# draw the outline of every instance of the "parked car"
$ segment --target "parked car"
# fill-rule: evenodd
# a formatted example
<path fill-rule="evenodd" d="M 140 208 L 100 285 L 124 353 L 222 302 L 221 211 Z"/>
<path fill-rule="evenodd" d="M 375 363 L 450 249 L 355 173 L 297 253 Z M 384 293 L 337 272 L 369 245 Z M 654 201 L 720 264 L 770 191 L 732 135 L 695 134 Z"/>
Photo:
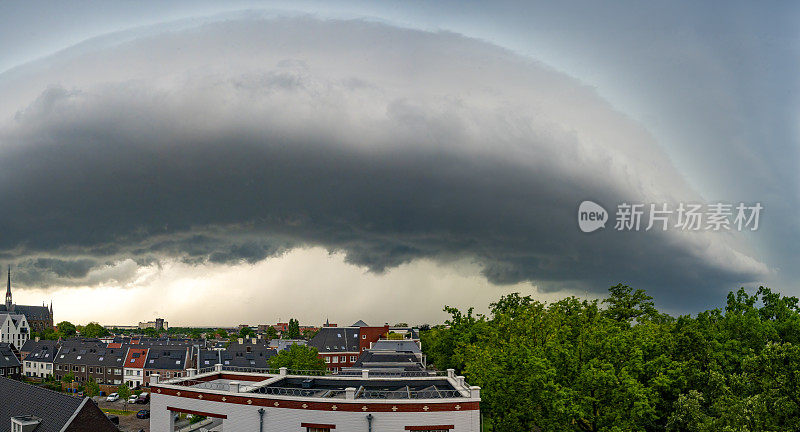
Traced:
<path fill-rule="evenodd" d="M 113 424 L 118 425 L 119 425 L 119 418 L 117 415 L 107 414 L 107 417 Z"/>
<path fill-rule="evenodd" d="M 113 402 L 118 400 L 119 398 L 119 397 L 118 393 L 111 393 L 106 397 L 106 401 L 109 402 Z"/>
<path fill-rule="evenodd" d="M 146 404 L 149 400 L 149 393 L 145 392 L 142 392 L 138 397 L 136 401 L 136 403 L 141 404 Z"/>
<path fill-rule="evenodd" d="M 150 415 L 150 411 L 145 409 L 144 409 L 137 412 L 136 417 L 140 419 L 149 419 Z"/>
<path fill-rule="evenodd" d="M 137 399 L 138 401 L 138 396 L 136 395 L 131 395 L 128 399 L 128 403 L 131 404 L 136 403 Z"/>

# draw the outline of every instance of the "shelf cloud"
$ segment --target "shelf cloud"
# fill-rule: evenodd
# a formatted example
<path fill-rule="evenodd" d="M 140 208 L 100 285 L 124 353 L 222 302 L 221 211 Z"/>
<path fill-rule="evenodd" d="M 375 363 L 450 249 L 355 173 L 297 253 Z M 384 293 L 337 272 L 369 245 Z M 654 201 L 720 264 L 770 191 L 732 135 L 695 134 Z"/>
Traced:
<path fill-rule="evenodd" d="M 23 285 L 40 287 L 97 284 L 134 278 L 136 268 L 175 258 L 191 265 L 253 263 L 283 255 L 294 248 L 319 246 L 344 255 L 347 262 L 378 274 L 421 258 L 444 263 L 469 258 L 494 285 L 530 281 L 543 290 L 579 289 L 600 292 L 621 280 L 648 289 L 667 305 L 684 306 L 764 277 L 771 270 L 731 233 L 616 232 L 610 227 L 587 235 L 577 228 L 576 213 L 580 201 L 591 200 L 612 209 L 619 202 L 671 203 L 701 200 L 644 128 L 609 105 L 591 88 L 551 68 L 488 43 L 451 33 L 409 30 L 371 22 L 297 17 L 224 20 L 175 29 L 161 26 L 114 44 L 93 41 L 0 77 L 0 91 L 8 97 L 0 116 L 0 260 L 15 261 Z"/>

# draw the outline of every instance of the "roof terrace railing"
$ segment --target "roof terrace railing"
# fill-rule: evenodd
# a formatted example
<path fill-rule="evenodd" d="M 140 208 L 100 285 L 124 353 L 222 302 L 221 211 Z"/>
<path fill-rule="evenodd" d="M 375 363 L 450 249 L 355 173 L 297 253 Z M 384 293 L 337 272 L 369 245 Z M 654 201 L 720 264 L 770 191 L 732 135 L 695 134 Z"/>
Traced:
<path fill-rule="evenodd" d="M 251 391 L 262 394 L 284 396 L 307 397 L 331 398 L 344 397 L 346 391 L 342 389 L 333 389 L 329 390 L 319 389 L 308 389 L 264 386 L 266 387 L 258 387 L 251 390 Z"/>
<path fill-rule="evenodd" d="M 363 376 L 365 372 L 369 377 L 396 377 L 400 378 L 449 376 L 451 374 L 447 371 L 430 370 L 416 371 L 402 371 L 394 369 L 387 370 L 364 368 L 343 369 L 337 372 L 332 372 L 328 370 L 309 370 L 277 368 L 260 368 L 235 366 L 218 364 L 214 367 L 209 367 L 198 369 L 196 374 L 202 374 L 227 371 L 231 372 L 261 374 L 272 375 L 282 375 L 282 370 L 284 375 L 305 376 L 339 376 L 346 377 Z"/>
<path fill-rule="evenodd" d="M 241 393 L 254 393 L 279 396 L 308 397 L 319 398 L 368 399 L 441 399 L 466 397 L 462 391 L 450 389 L 440 389 L 434 386 L 421 390 L 412 390 L 408 387 L 392 390 L 367 390 L 363 386 L 357 389 L 352 389 L 352 394 L 348 394 L 348 389 L 303 388 L 263 386 L 256 384 L 245 384 L 238 382 L 223 382 L 205 381 L 186 378 L 178 378 L 161 383 L 165 384 L 196 389 L 226 391 Z"/>
<path fill-rule="evenodd" d="M 445 371 L 400 371 L 392 370 L 370 369 L 366 368 L 370 377 L 423 377 L 446 376 L 449 374 Z M 362 369 L 357 369 L 355 370 L 342 370 L 337 374 L 341 376 L 362 376 Z"/>
<path fill-rule="evenodd" d="M 271 374 L 279 375 L 281 371 L 280 368 L 260 368 L 242 367 L 223 365 L 222 367 L 222 371 L 226 371 L 248 373 Z M 311 370 L 287 369 L 287 374 L 290 375 L 313 376 L 323 376 L 333 374 L 329 371 L 325 370 Z"/>
<path fill-rule="evenodd" d="M 460 398 L 464 396 L 460 390 L 443 390 L 435 389 L 433 390 L 421 390 L 417 391 L 399 390 L 387 391 L 365 390 L 359 393 L 359 398 L 368 399 L 429 399 L 452 398 Z"/>

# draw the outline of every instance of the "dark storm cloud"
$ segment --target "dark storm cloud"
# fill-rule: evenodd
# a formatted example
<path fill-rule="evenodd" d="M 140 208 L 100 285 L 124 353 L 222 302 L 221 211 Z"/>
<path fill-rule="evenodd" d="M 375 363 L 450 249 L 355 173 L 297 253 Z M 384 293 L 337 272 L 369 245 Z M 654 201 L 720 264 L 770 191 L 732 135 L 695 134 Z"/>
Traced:
<path fill-rule="evenodd" d="M 50 86 L 18 112 L 0 136 L 4 156 L 0 157 L 1 253 L 20 258 L 29 286 L 55 278 L 85 281 L 91 270 L 114 260 L 133 259 L 132 265 L 154 264 L 166 256 L 192 263 L 253 263 L 300 246 L 320 246 L 345 253 L 347 261 L 379 273 L 422 257 L 442 261 L 469 258 L 482 265 L 485 277 L 498 284 L 533 281 L 545 289 L 579 288 L 599 292 L 621 280 L 651 289 L 665 304 L 687 305 L 762 276 L 767 268 L 720 235 L 675 236 L 669 233 L 618 233 L 609 229 L 588 235 L 576 229 L 577 203 L 588 198 L 612 208 L 621 201 L 659 202 L 697 199 L 644 131 L 599 100 L 593 92 L 561 75 L 489 45 L 450 34 L 423 33 L 358 22 L 324 22 L 302 19 L 231 22 L 204 26 L 191 32 L 158 36 L 59 65 L 59 82 L 78 76 L 73 86 Z M 66 256 L 91 256 L 85 260 L 40 260 L 37 255 Z M 101 84 L 81 84 L 81 72 L 98 75 Z M 112 278 L 132 277 L 129 266 Z M 129 67 L 138 67 L 134 80 L 127 76 Z"/>

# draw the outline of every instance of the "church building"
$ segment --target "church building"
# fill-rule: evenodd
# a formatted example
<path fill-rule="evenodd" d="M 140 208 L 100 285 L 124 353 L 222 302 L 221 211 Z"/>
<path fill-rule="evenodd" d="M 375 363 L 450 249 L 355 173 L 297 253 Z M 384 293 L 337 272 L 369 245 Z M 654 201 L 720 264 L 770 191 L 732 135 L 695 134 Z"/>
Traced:
<path fill-rule="evenodd" d="M 43 305 L 39 306 L 17 305 L 12 302 L 11 281 L 11 270 L 9 266 L 7 281 L 7 288 L 5 298 L 5 304 L 0 306 L 0 314 L 6 314 L 24 315 L 32 331 L 41 332 L 46 329 L 52 329 L 54 326 L 52 302 L 49 307 Z"/>

